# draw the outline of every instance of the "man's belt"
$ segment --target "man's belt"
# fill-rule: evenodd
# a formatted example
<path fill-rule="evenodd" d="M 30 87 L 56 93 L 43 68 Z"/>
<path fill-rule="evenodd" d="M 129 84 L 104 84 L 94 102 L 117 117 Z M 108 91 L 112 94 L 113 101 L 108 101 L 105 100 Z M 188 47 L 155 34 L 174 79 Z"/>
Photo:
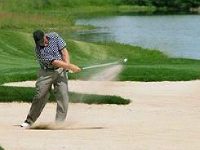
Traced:
<path fill-rule="evenodd" d="M 58 69 L 58 67 L 56 68 L 50 68 L 43 66 L 40 68 L 48 71 L 49 69 L 49 71 L 53 71 Z"/>

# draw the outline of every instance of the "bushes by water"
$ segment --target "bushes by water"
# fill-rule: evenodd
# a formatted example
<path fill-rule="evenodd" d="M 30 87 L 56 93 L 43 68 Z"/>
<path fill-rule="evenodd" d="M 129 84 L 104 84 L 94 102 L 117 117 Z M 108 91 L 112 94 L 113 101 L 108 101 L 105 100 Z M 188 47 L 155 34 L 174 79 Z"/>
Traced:
<path fill-rule="evenodd" d="M 189 12 L 190 8 L 200 7 L 200 1 L 196 0 L 122 0 L 123 3 L 129 5 L 136 5 L 147 6 L 151 6 L 151 5 L 155 6 L 159 8 L 160 7 L 164 7 L 168 8 L 169 11 L 169 9 L 176 10 L 188 10 Z"/>

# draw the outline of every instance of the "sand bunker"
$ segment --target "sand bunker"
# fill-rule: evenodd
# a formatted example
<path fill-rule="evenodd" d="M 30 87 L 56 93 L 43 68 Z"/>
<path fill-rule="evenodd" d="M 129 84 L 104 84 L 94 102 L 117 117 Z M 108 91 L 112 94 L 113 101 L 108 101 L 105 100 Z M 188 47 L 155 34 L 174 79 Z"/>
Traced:
<path fill-rule="evenodd" d="M 22 129 L 18 126 L 25 118 L 31 105 L 27 103 L 0 103 L 0 145 L 7 150 L 47 150 L 51 149 L 60 150 L 88 150 L 92 149 L 99 150 L 120 150 L 124 149 L 131 150 L 135 149 L 140 150 L 196 150 L 200 149 L 200 113 L 199 109 L 200 105 L 200 81 L 176 82 L 153 82 L 149 83 L 143 82 L 116 82 L 108 81 L 104 82 L 100 81 L 69 81 L 69 90 L 72 91 L 95 94 L 117 95 L 133 100 L 130 104 L 125 106 L 111 105 L 97 105 L 75 104 L 70 104 L 67 119 L 64 125 L 60 126 L 56 126 L 52 123 L 55 117 L 56 103 L 48 103 L 45 108 L 40 117 L 37 121 L 35 129 L 27 130 Z M 37 129 L 37 125 L 43 125 L 43 128 Z"/>

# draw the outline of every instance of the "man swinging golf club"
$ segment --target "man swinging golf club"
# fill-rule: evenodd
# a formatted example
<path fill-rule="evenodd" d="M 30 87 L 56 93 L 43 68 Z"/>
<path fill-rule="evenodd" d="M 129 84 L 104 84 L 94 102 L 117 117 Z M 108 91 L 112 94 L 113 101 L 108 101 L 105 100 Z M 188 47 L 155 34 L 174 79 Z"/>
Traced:
<path fill-rule="evenodd" d="M 68 106 L 68 94 L 67 71 L 65 70 L 70 70 L 75 73 L 82 71 L 79 67 L 75 65 L 70 63 L 70 60 L 65 41 L 56 33 L 54 32 L 46 34 L 42 30 L 37 30 L 33 33 L 33 37 L 36 45 L 35 50 L 37 58 L 41 68 L 39 72 L 37 81 L 36 82 L 36 94 L 34 98 L 28 115 L 25 121 L 21 125 L 21 127 L 28 128 L 35 122 L 40 115 L 44 107 L 47 102 L 52 85 L 54 86 L 54 90 L 57 103 L 56 118 L 55 117 L 56 122 L 63 122 L 66 118 Z"/>

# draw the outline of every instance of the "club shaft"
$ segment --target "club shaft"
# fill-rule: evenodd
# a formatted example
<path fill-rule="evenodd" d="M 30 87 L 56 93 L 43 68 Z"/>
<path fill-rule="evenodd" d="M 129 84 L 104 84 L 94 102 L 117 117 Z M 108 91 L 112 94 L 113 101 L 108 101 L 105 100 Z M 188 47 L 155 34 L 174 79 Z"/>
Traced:
<path fill-rule="evenodd" d="M 89 69 L 96 68 L 108 66 L 113 65 L 119 64 L 119 61 L 115 61 L 117 62 L 107 63 L 98 65 L 94 65 L 86 67 L 81 68 L 84 69 L 82 70 Z"/>

